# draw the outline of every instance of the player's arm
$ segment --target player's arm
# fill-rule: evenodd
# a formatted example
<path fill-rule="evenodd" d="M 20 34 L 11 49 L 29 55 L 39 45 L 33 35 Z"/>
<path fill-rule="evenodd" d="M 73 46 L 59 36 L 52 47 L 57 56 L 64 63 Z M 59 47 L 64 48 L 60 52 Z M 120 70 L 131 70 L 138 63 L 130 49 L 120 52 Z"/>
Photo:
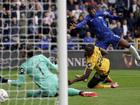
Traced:
<path fill-rule="evenodd" d="M 11 80 L 10 84 L 14 86 L 21 86 L 25 81 L 25 70 L 22 68 L 20 68 L 20 73 L 19 71 L 18 79 L 16 80 Z"/>
<path fill-rule="evenodd" d="M 90 75 L 92 71 L 95 66 L 95 62 L 96 62 L 95 60 L 94 63 L 93 63 L 89 61 L 87 61 L 87 62 L 84 74 L 81 76 L 73 80 L 70 80 L 68 81 L 69 85 L 70 85 L 76 82 L 82 81 L 88 78 Z"/>
<path fill-rule="evenodd" d="M 87 68 L 84 74 L 81 76 L 73 80 L 70 80 L 68 81 L 69 85 L 70 85 L 76 82 L 82 81 L 88 78 L 90 75 L 92 71 L 92 69 L 89 69 Z"/>
<path fill-rule="evenodd" d="M 106 49 L 100 48 L 98 49 L 102 52 L 101 53 L 103 56 L 108 54 L 108 51 L 104 50 Z"/>
<path fill-rule="evenodd" d="M 86 18 L 75 26 L 77 27 L 75 28 L 79 29 L 84 27 L 87 23 L 87 19 Z"/>
<path fill-rule="evenodd" d="M 44 56 L 45 60 L 46 63 L 49 69 L 53 71 L 58 71 L 58 65 L 51 62 L 48 58 Z"/>
<path fill-rule="evenodd" d="M 87 16 L 82 20 L 82 21 L 77 24 L 75 23 L 71 23 L 70 30 L 75 29 L 79 29 L 84 28 L 85 24 L 86 25 L 90 18 Z"/>
<path fill-rule="evenodd" d="M 58 71 L 58 65 L 53 63 L 50 61 L 48 65 L 49 69 L 53 71 Z"/>
<path fill-rule="evenodd" d="M 121 18 L 119 16 L 115 16 L 110 14 L 109 12 L 105 11 L 103 13 L 104 16 L 110 19 L 115 20 L 119 20 Z"/>

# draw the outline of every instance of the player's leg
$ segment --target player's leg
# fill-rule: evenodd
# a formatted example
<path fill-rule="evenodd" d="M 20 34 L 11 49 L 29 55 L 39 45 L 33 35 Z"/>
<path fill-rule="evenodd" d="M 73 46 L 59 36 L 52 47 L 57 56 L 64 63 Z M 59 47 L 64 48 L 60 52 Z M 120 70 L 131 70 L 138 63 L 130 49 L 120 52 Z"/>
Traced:
<path fill-rule="evenodd" d="M 89 81 L 88 86 L 88 88 L 117 88 L 119 86 L 117 82 L 106 85 L 104 84 L 100 84 L 100 82 L 104 81 L 107 76 L 108 75 L 102 75 L 96 72 L 93 78 Z"/>
<path fill-rule="evenodd" d="M 110 63 L 109 59 L 105 58 L 104 59 L 103 57 L 101 66 L 97 69 L 95 70 L 97 71 L 91 80 L 89 81 L 88 86 L 90 88 L 113 88 L 118 87 L 117 83 L 115 83 L 117 85 L 113 85 L 115 84 L 113 83 L 108 85 L 102 84 L 99 83 L 105 81 L 106 78 L 107 80 L 110 70 Z"/>
<path fill-rule="evenodd" d="M 42 90 L 31 90 L 27 92 L 27 97 L 41 97 L 42 92 L 40 91 Z"/>
<path fill-rule="evenodd" d="M 108 41 L 109 43 L 113 45 L 114 48 L 118 46 L 120 46 L 124 48 L 128 48 L 131 53 L 136 59 L 138 62 L 139 64 L 140 60 L 140 56 L 135 47 L 134 46 L 129 44 L 128 41 L 121 37 L 118 37 L 120 36 L 113 34 L 115 35 L 112 35 Z"/>
<path fill-rule="evenodd" d="M 46 78 L 42 78 L 42 80 L 36 80 L 35 82 L 39 88 L 39 90 L 31 90 L 27 92 L 27 97 L 53 97 L 57 95 L 58 91 L 58 79 L 56 74 L 49 74 L 51 75 Z"/>
<path fill-rule="evenodd" d="M 70 96 L 74 96 L 78 95 L 86 97 L 97 97 L 99 95 L 95 92 L 87 92 L 76 89 L 72 88 L 68 88 L 68 95 Z"/>
<path fill-rule="evenodd" d="M 56 91 L 55 93 L 54 91 L 50 89 L 44 90 L 40 89 L 38 90 L 31 90 L 27 92 L 27 97 L 54 97 L 58 95 Z"/>
<path fill-rule="evenodd" d="M 103 88 L 99 86 L 100 84 L 99 83 L 103 81 L 104 81 L 107 76 L 106 75 L 102 75 L 96 72 L 92 79 L 88 82 L 88 88 L 100 88 L 98 87 Z"/>
<path fill-rule="evenodd" d="M 104 49 L 107 49 L 109 45 L 108 40 L 109 39 L 103 40 L 98 40 L 98 38 L 95 44 L 96 46 Z"/>
<path fill-rule="evenodd" d="M 135 60 L 139 60 L 140 62 L 140 56 L 135 47 L 134 46 L 129 44 L 128 41 L 123 38 L 121 38 L 119 42 L 119 44 L 121 47 L 128 48 L 132 55 L 135 55 L 133 56 L 137 59 Z"/>
<path fill-rule="evenodd" d="M 107 77 L 103 82 L 104 83 L 113 83 L 113 81 L 109 75 Z"/>
<path fill-rule="evenodd" d="M 58 78 L 56 74 L 53 74 L 49 76 L 44 80 L 42 80 L 41 84 L 42 88 L 41 86 L 42 93 L 42 97 L 47 97 L 45 96 L 52 97 L 53 97 L 57 95 L 58 93 Z"/>

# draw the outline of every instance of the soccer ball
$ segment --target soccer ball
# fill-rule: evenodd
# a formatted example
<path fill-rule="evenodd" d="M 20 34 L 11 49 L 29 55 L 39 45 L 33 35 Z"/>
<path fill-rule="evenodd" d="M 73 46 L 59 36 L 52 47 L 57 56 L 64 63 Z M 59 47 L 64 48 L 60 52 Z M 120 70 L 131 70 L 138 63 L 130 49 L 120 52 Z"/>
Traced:
<path fill-rule="evenodd" d="M 9 99 L 7 98 L 9 97 L 7 91 L 3 89 L 0 89 L 0 102 L 4 102 Z"/>

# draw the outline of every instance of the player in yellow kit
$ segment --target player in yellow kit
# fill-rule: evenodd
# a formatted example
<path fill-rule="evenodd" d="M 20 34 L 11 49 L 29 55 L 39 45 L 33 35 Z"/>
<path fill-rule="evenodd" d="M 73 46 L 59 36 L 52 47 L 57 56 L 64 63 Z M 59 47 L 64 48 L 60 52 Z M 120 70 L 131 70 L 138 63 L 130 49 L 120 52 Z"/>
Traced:
<path fill-rule="evenodd" d="M 69 80 L 69 85 L 73 84 L 75 82 L 82 81 L 88 78 L 93 70 L 97 70 L 96 71 L 94 75 L 91 80 L 89 80 L 88 84 L 88 88 L 115 88 L 119 86 L 117 82 L 106 85 L 104 84 L 100 84 L 100 82 L 104 81 L 107 77 L 108 79 L 108 77 L 110 70 L 110 63 L 109 59 L 108 59 L 102 56 L 107 53 L 106 51 L 102 49 L 91 44 L 88 44 L 85 48 L 85 52 L 86 64 L 85 73 L 81 76 L 80 77 L 73 80 Z"/>

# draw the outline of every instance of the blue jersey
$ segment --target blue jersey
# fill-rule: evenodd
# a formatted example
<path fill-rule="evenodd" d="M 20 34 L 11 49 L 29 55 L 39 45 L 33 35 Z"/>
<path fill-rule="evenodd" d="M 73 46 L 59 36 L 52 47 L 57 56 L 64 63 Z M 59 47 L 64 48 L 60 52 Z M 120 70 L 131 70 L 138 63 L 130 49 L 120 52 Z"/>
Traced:
<path fill-rule="evenodd" d="M 95 16 L 91 15 L 90 14 L 85 17 L 85 19 L 76 25 L 76 28 L 81 28 L 85 25 L 88 24 L 91 29 L 92 27 L 92 29 L 96 35 L 98 46 L 97 44 L 97 46 L 101 47 L 105 49 L 107 48 L 109 44 L 113 44 L 113 46 L 117 44 L 118 44 L 118 43 L 120 39 L 120 37 L 114 34 L 108 26 L 105 20 L 106 16 L 107 17 L 111 19 L 119 19 L 119 17 L 111 15 L 109 12 L 105 11 L 97 11 Z M 102 41 L 100 42 L 98 42 L 98 41 Z M 103 42 L 104 40 L 104 44 Z"/>

